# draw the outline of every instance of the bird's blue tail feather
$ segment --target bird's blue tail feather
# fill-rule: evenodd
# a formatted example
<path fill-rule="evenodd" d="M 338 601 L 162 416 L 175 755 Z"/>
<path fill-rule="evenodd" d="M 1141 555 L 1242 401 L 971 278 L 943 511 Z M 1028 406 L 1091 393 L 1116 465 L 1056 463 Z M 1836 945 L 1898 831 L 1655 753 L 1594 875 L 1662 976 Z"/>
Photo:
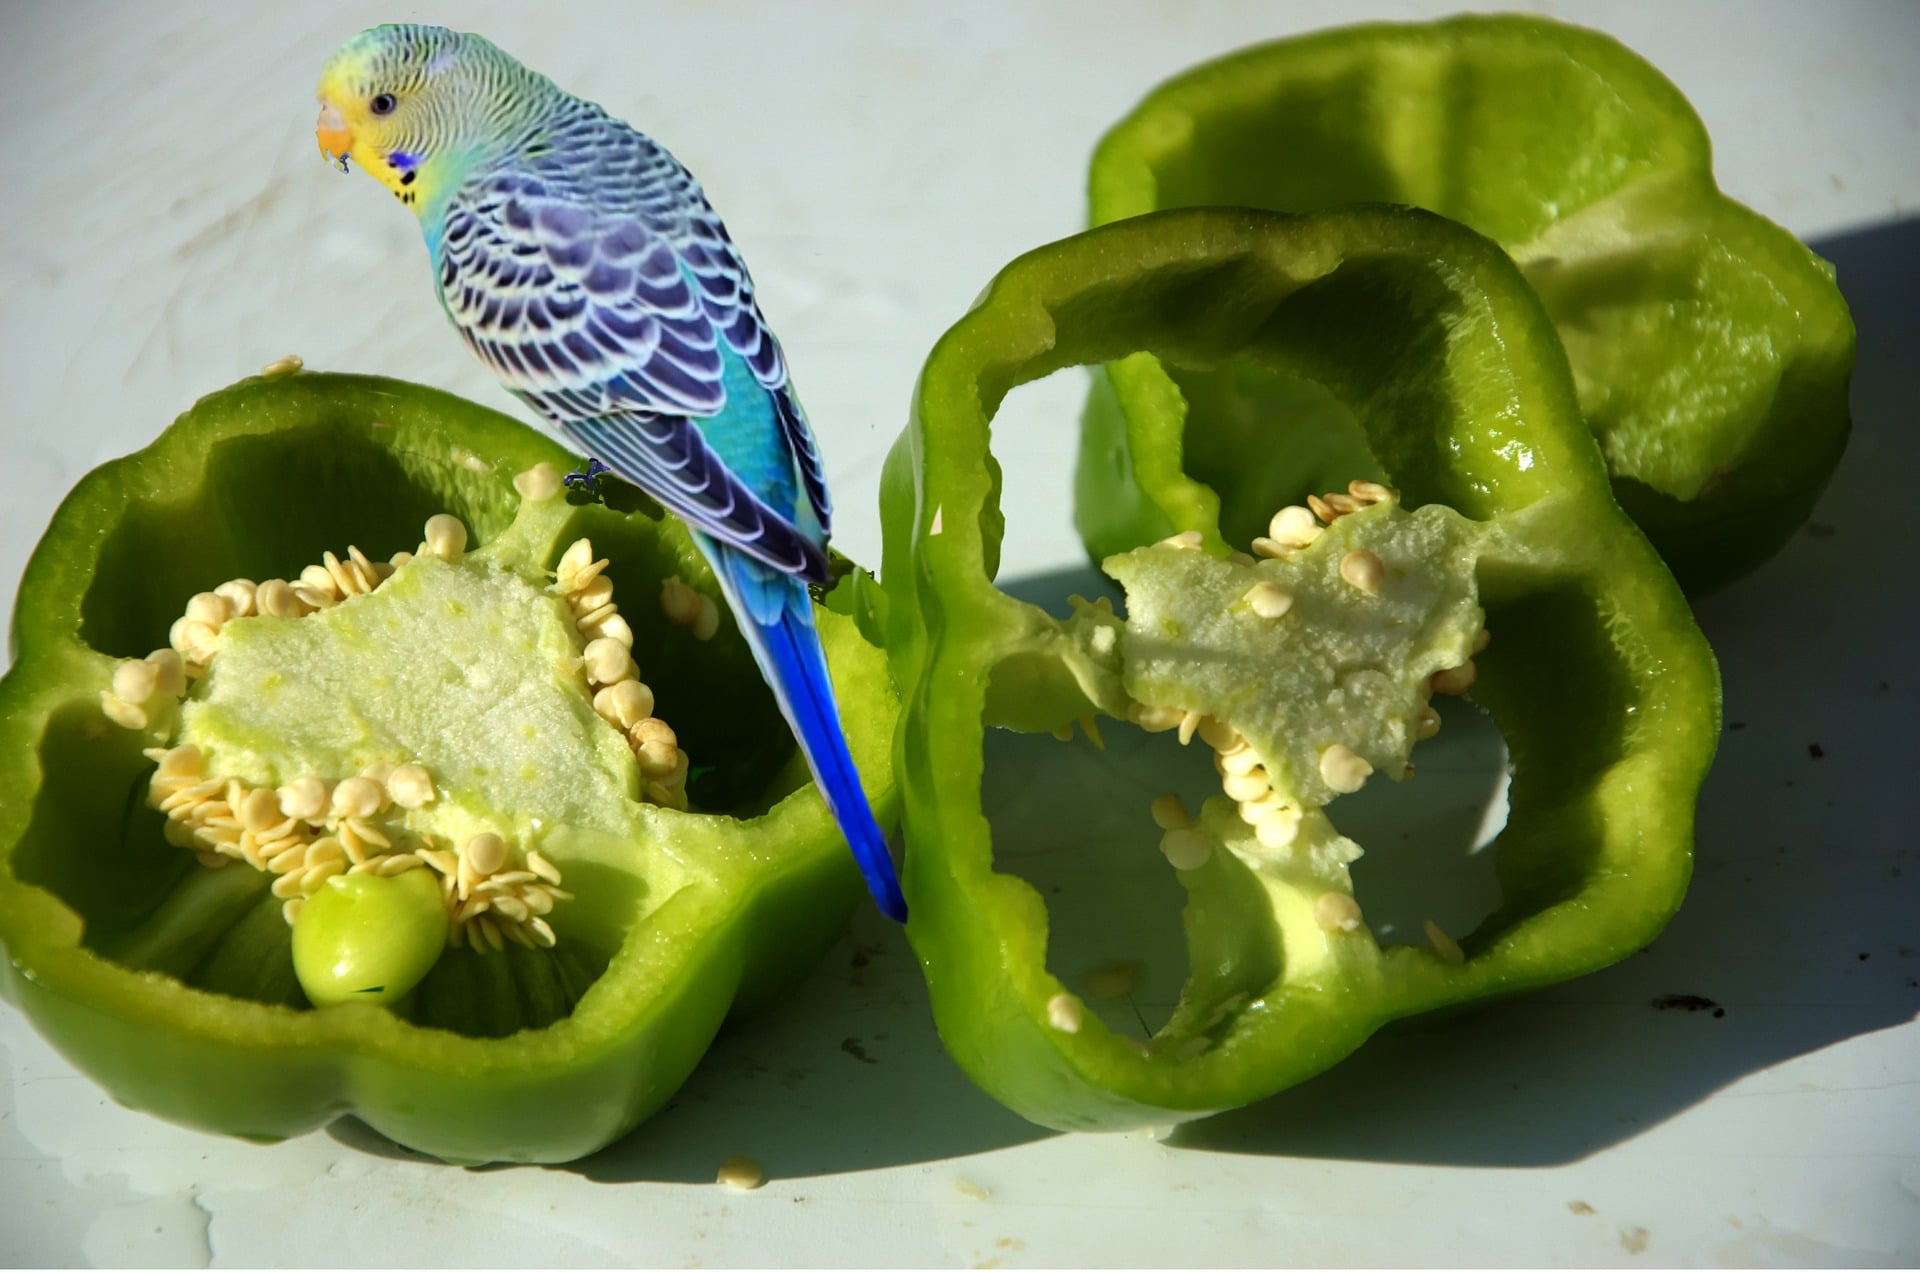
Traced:
<path fill-rule="evenodd" d="M 696 535 L 714 567 L 756 659 L 794 733 L 822 795 L 845 836 L 878 907 L 892 919 L 905 922 L 906 906 L 884 836 L 875 820 L 847 747 L 818 635 L 813 623 L 811 600 L 804 581 L 777 572 L 702 535 Z"/>

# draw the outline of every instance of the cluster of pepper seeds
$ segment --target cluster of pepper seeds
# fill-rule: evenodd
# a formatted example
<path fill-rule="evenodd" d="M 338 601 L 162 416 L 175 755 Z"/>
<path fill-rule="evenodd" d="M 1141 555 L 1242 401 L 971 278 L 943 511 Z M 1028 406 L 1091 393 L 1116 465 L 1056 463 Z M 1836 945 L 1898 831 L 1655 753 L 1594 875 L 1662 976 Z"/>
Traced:
<path fill-rule="evenodd" d="M 571 899 L 555 866 L 534 849 L 521 852 L 492 831 L 472 835 L 456 850 L 382 819 L 385 813 L 421 808 L 438 798 L 432 777 L 423 765 L 375 766 L 337 783 L 307 775 L 274 790 L 210 775 L 197 746 L 147 749 L 157 766 L 149 784 L 149 803 L 167 816 L 166 837 L 212 869 L 239 861 L 276 877 L 271 889 L 291 925 L 308 897 L 335 875 L 366 872 L 391 875 L 425 867 L 439 874 L 452 944 L 500 950 L 508 943 L 551 947 L 557 938 L 546 918 L 556 902 Z M 417 554 L 454 560 L 467 549 L 468 531 L 459 519 L 443 512 L 427 520 L 419 548 L 376 563 L 351 546 L 344 561 L 330 552 L 293 581 L 235 579 L 193 597 L 170 631 L 170 647 L 121 664 L 101 698 L 104 715 L 124 728 L 145 730 L 163 711 L 176 710 L 190 683 L 206 673 L 228 622 L 257 615 L 297 619 L 371 592 Z M 590 542 L 581 538 L 568 549 L 556 570 L 555 591 L 565 599 L 586 645 L 581 662 L 596 712 L 622 731 L 637 757 L 647 800 L 684 810 L 689 763 L 670 725 L 652 714 L 654 698 L 631 659 L 632 631 L 613 601 L 605 560 L 593 560 Z M 673 593 L 671 579 L 663 594 L 702 640 L 718 629 L 713 602 L 681 584 L 693 603 Z M 523 498 L 548 498 L 561 487 L 557 472 L 543 463 L 514 479 Z"/>
<path fill-rule="evenodd" d="M 636 756 L 646 800 L 684 812 L 688 807 L 685 786 L 691 765 L 670 724 L 654 715 L 655 694 L 641 678 L 631 654 L 633 633 L 612 599 L 612 582 L 604 574 L 608 559 L 595 559 L 590 541 L 582 537 L 570 545 L 557 564 L 554 591 L 564 598 L 586 643 L 581 660 L 595 711 L 623 734 Z"/>
<path fill-rule="evenodd" d="M 1247 739 L 1225 722 L 1192 711 L 1134 703 L 1128 718 L 1150 733 L 1177 729 L 1182 746 L 1198 735 L 1211 747 L 1224 794 L 1236 802 L 1241 819 L 1252 828 L 1261 847 L 1277 852 L 1288 851 L 1299 834 L 1303 813 L 1273 789 L 1269 774 Z M 1275 560 L 1309 547 L 1336 519 L 1376 504 L 1398 502 L 1398 492 L 1377 483 L 1356 479 L 1345 492 L 1308 497 L 1306 505 L 1281 508 L 1271 519 L 1267 534 L 1252 541 L 1253 555 L 1233 553 L 1236 562 L 1251 565 L 1258 556 Z M 1176 795 L 1166 794 L 1153 801 L 1152 816 L 1162 831 L 1161 852 L 1177 870 L 1197 869 L 1209 860 L 1215 841 L 1194 820 Z M 1476 666 L 1470 657 L 1460 665 L 1433 674 L 1424 687 L 1421 708 L 1411 730 L 1416 741 L 1433 737 L 1440 729 L 1440 717 L 1430 704 L 1432 694 L 1464 694 L 1475 684 Z M 1333 743 L 1319 755 L 1320 778 L 1342 795 L 1360 790 L 1374 770 L 1369 762 L 1343 744 Z M 1359 547 L 1342 554 L 1338 573 L 1345 584 L 1367 595 L 1379 595 L 1386 578 L 1385 565 L 1373 551 Z M 1315 901 L 1315 922 L 1331 934 L 1356 932 L 1364 922 L 1358 903 L 1347 893 L 1327 892 Z M 1250 611 L 1265 621 L 1279 621 L 1291 609 L 1293 597 L 1281 583 L 1266 580 L 1252 586 L 1241 599 Z M 1431 920 L 1426 925 L 1427 940 L 1434 953 L 1450 963 L 1465 961 L 1458 944 Z M 1198 551 L 1202 535 L 1192 530 L 1163 541 L 1166 546 Z M 1483 628 L 1473 645 L 1476 654 L 1485 648 L 1490 636 Z"/>

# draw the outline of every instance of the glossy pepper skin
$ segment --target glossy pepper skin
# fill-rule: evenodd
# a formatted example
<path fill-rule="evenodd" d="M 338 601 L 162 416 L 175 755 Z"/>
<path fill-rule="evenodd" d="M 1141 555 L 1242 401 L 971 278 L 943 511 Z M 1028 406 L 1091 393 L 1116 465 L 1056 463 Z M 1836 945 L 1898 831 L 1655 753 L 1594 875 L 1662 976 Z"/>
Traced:
<path fill-rule="evenodd" d="M 882 483 L 888 651 L 903 700 L 894 769 L 902 791 L 911 941 L 924 967 L 942 1040 L 978 1085 L 1030 1120 L 1065 1130 L 1160 1125 L 1246 1104 L 1326 1069 L 1390 1019 L 1567 979 L 1619 960 L 1656 934 L 1679 903 L 1689 875 L 1694 803 L 1719 731 L 1718 669 L 1671 575 L 1611 498 L 1599 451 L 1581 421 L 1564 355 L 1537 297 L 1494 243 L 1419 210 L 1371 208 L 1292 217 L 1251 210 L 1191 209 L 1134 218 L 1041 248 L 1011 263 L 932 351 L 919 382 L 910 427 L 891 452 Z M 1011 388 L 1071 364 L 1099 363 L 1169 409 L 1139 416 L 1080 477 L 1078 502 L 1099 504 L 1122 549 L 1195 530 L 1213 556 L 1224 555 L 1217 495 L 1183 471 L 1182 404 L 1163 367 L 1212 367 L 1242 355 L 1311 379 L 1352 412 L 1408 509 L 1437 501 L 1498 530 L 1506 545 L 1480 558 L 1479 591 L 1493 635 L 1472 694 L 1505 735 L 1514 769 L 1509 823 L 1493 847 L 1503 905 L 1463 940 L 1464 966 L 1408 946 L 1353 945 L 1329 958 L 1281 948 L 1274 914 L 1256 887 L 1188 888 L 1189 991 L 1240 980 L 1249 1000 L 1205 1052 L 1141 1051 L 1089 1015 L 1070 1032 L 1049 1017 L 1049 1002 L 1070 989 L 1048 972 L 1048 911 L 1032 886 L 995 868 L 993 839 L 981 802 L 984 728 L 1006 716 L 994 677 L 1023 682 L 1028 716 L 1051 684 L 1066 720 L 1082 709 L 1053 675 L 1060 624 L 994 588 L 1002 526 L 989 420 Z M 1279 970 L 1250 985 L 1247 968 Z M 1258 435 L 1245 462 L 1259 466 Z"/>
<path fill-rule="evenodd" d="M 476 963 L 473 980 L 437 989 L 430 1028 L 371 1004 L 307 1009 L 287 972 L 287 927 L 277 919 L 214 940 L 212 954 L 176 975 L 122 964 L 112 954 L 199 865 L 160 838 L 158 818 L 140 805 L 147 772 L 140 735 L 102 724 L 98 695 L 115 662 L 165 643 L 170 613 L 211 578 L 282 574 L 329 543 L 410 544 L 432 511 L 455 512 L 484 544 L 514 517 L 513 475 L 543 460 L 563 469 L 574 459 L 525 425 L 447 395 L 391 380 L 304 374 L 246 381 L 201 400 L 148 449 L 98 468 L 61 505 L 26 570 L 16 610 L 13 665 L 0 690 L 0 987 L 71 1062 L 127 1105 L 193 1126 L 263 1140 L 300 1134 L 349 1111 L 397 1142 L 451 1161 L 565 1161 L 588 1153 L 626 1132 L 675 1092 L 730 1012 L 777 992 L 834 940 L 863 888 L 742 642 L 730 631 L 705 644 L 640 617 L 635 623 L 660 696 L 683 702 L 681 731 L 717 765 L 712 785 L 694 803 L 734 815 L 673 815 L 662 843 L 634 843 L 634 856 L 664 850 L 701 864 L 629 930 L 556 1022 L 523 1028 L 529 1015 L 552 1014 L 552 985 L 518 948 Z M 651 505 L 619 512 L 595 505 L 575 509 L 576 525 L 633 585 L 676 571 L 710 593 L 714 586 L 683 526 Z M 882 780 L 895 709 L 881 656 L 847 618 L 823 609 L 818 618 L 846 705 L 850 743 L 865 772 Z M 234 915 L 206 906 L 185 920 L 231 924 Z M 867 793 L 891 817 L 893 789 L 878 783 Z M 219 951 L 252 941 L 240 968 Z M 574 888 L 588 898 L 594 881 L 584 870 Z"/>
<path fill-rule="evenodd" d="M 1361 202 L 1405 203 L 1438 212 L 1493 238 L 1512 255 L 1544 303 L 1570 358 L 1580 404 L 1604 451 L 1618 498 L 1691 594 L 1742 576 L 1772 555 L 1806 518 L 1842 454 L 1850 427 L 1847 394 L 1856 337 L 1830 267 L 1787 232 L 1723 194 L 1713 180 L 1708 133 L 1680 91 L 1651 65 L 1608 36 L 1546 19 L 1509 15 L 1337 29 L 1255 47 L 1191 69 L 1153 90 L 1098 146 L 1090 171 L 1090 221 L 1097 225 L 1160 208 L 1220 203 L 1301 212 Z M 1299 402 L 1272 380 L 1216 371 L 1189 384 L 1190 396 L 1214 402 L 1223 416 L 1237 403 Z M 1309 485 L 1324 448 L 1304 438 L 1297 451 L 1278 455 L 1270 480 Z M 1091 405 L 1096 449 L 1113 413 L 1156 409 L 1101 384 Z"/>

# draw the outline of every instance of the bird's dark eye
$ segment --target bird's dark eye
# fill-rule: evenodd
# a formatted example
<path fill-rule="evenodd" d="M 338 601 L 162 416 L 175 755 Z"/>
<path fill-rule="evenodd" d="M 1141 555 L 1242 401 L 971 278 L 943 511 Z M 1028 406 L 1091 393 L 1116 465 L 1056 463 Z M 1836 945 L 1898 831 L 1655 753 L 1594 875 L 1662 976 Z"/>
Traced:
<path fill-rule="evenodd" d="M 390 114 L 396 107 L 397 103 L 395 98 L 392 94 L 383 92 L 374 96 L 369 103 L 372 114 L 383 116 Z"/>

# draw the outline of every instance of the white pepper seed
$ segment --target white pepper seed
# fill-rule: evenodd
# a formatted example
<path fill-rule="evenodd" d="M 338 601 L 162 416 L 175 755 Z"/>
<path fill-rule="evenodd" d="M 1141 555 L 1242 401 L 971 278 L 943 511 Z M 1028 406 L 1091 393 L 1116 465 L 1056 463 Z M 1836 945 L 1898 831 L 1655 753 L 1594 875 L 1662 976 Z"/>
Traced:
<path fill-rule="evenodd" d="M 1229 751 L 1217 752 L 1215 758 L 1216 766 L 1223 775 L 1232 775 L 1249 773 L 1263 767 L 1258 752 L 1248 744 Z"/>
<path fill-rule="evenodd" d="M 716 1174 L 716 1182 L 738 1191 L 749 1191 L 760 1188 L 766 1181 L 766 1171 L 755 1159 L 745 1156 L 733 1156 L 722 1163 Z"/>
<path fill-rule="evenodd" d="M 700 616 L 700 594 L 676 576 L 670 576 L 662 582 L 660 601 L 662 612 L 670 623 L 686 626 L 694 623 Z"/>
<path fill-rule="evenodd" d="M 555 568 L 556 585 L 560 591 L 565 592 L 575 589 L 577 575 L 594 560 L 590 539 L 580 538 L 572 542 L 562 554 Z"/>
<path fill-rule="evenodd" d="M 583 580 L 568 594 L 568 602 L 575 615 L 585 616 L 611 603 L 614 591 L 612 580 L 603 574 L 597 574 L 592 578 Z"/>
<path fill-rule="evenodd" d="M 233 616 L 233 606 L 231 600 L 217 592 L 208 591 L 195 594 L 188 602 L 185 609 L 185 616 L 190 623 L 197 622 L 207 624 L 217 629 Z"/>
<path fill-rule="evenodd" d="M 1471 647 L 1472 653 L 1477 654 L 1482 652 L 1490 645 L 1491 635 L 1489 630 L 1483 627 L 1477 633 Z"/>
<path fill-rule="evenodd" d="M 1103 965 L 1088 972 L 1085 982 L 1087 991 L 1091 996 L 1104 1000 L 1115 1000 L 1123 998 L 1132 993 L 1138 986 L 1143 969 L 1138 963 L 1117 962 Z"/>
<path fill-rule="evenodd" d="M 1356 479 L 1349 482 L 1348 493 L 1355 499 L 1364 505 L 1395 502 L 1398 498 L 1398 492 L 1392 488 L 1379 483 L 1361 479 Z"/>
<path fill-rule="evenodd" d="M 355 545 L 348 546 L 348 566 L 356 576 L 364 591 L 370 591 L 377 587 L 383 576 L 378 566 L 371 560 Z"/>
<path fill-rule="evenodd" d="M 1175 869 L 1184 871 L 1197 869 L 1205 865 L 1212 856 L 1213 840 L 1204 830 L 1192 826 L 1167 831 L 1162 835 L 1159 846 L 1162 853 Z"/>
<path fill-rule="evenodd" d="M 1271 581 L 1262 581 L 1252 586 L 1241 598 L 1252 612 L 1261 618 L 1271 620 L 1284 616 L 1290 609 L 1293 602 L 1293 595 L 1284 585 Z"/>
<path fill-rule="evenodd" d="M 1309 546 L 1322 532 L 1322 528 L 1314 514 L 1309 508 L 1296 505 L 1281 508 L 1270 520 L 1267 537 L 1284 548 L 1303 548 Z"/>
<path fill-rule="evenodd" d="M 1224 775 L 1221 785 L 1223 792 L 1236 802 L 1257 800 L 1272 789 L 1268 774 L 1263 767 L 1255 767 L 1243 773 Z"/>
<path fill-rule="evenodd" d="M 1334 743 L 1321 753 L 1319 764 L 1320 776 L 1336 793 L 1347 794 L 1359 791 L 1373 771 L 1371 764 L 1342 743 Z"/>
<path fill-rule="evenodd" d="M 335 589 L 344 597 L 359 595 L 367 591 L 370 580 L 363 580 L 349 562 L 342 562 L 331 550 L 323 553 L 323 565 L 333 582 Z"/>
<path fill-rule="evenodd" d="M 558 494 L 562 486 L 561 475 L 551 462 L 542 461 L 513 477 L 513 486 L 524 501 L 537 502 L 549 499 Z"/>
<path fill-rule="evenodd" d="M 178 652 L 170 648 L 152 650 L 145 661 L 155 669 L 154 692 L 174 699 L 185 693 L 186 683 L 183 660 Z"/>
<path fill-rule="evenodd" d="M 1435 673 L 1429 680 L 1431 691 L 1440 694 L 1457 695 L 1466 693 L 1477 681 L 1477 667 L 1471 657 L 1458 666 Z"/>
<path fill-rule="evenodd" d="M 407 763 L 396 767 L 387 777 L 386 784 L 389 797 L 395 805 L 405 809 L 418 809 L 433 801 L 436 795 L 430 773 L 424 766 L 417 763 Z"/>
<path fill-rule="evenodd" d="M 1241 744 L 1245 741 L 1233 726 L 1215 717 L 1207 716 L 1198 725 L 1198 734 L 1207 745 L 1216 751 L 1226 751 Z"/>
<path fill-rule="evenodd" d="M 450 514 L 438 513 L 428 519 L 424 528 L 425 542 L 429 551 L 445 560 L 452 560 L 465 550 L 468 542 L 468 532 L 463 522 Z"/>
<path fill-rule="evenodd" d="M 255 607 L 260 614 L 283 618 L 302 617 L 307 608 L 299 601 L 286 581 L 282 579 L 269 579 L 258 586 L 255 593 Z"/>
<path fill-rule="evenodd" d="M 1314 907 L 1314 920 L 1323 931 L 1349 933 L 1358 930 L 1363 920 L 1362 911 L 1353 897 L 1342 892 L 1326 892 L 1316 900 Z"/>
<path fill-rule="evenodd" d="M 465 843 L 462 854 L 463 862 L 469 865 L 480 875 L 488 875 L 498 870 L 506 863 L 508 852 L 506 843 L 502 837 L 492 832 L 482 832 L 469 838 Z"/>
<path fill-rule="evenodd" d="M 303 568 L 299 577 L 299 582 L 305 589 L 331 597 L 336 603 L 342 595 L 334 575 L 323 565 L 309 565 Z"/>
<path fill-rule="evenodd" d="M 285 820 L 274 792 L 266 788 L 254 788 L 247 793 L 236 810 L 244 827 L 256 835 L 262 834 L 278 826 Z"/>
<path fill-rule="evenodd" d="M 1083 1009 L 1078 999 L 1068 993 L 1062 992 L 1052 995 L 1048 1000 L 1046 1006 L 1049 1025 L 1054 1029 L 1067 1034 L 1077 1034 L 1083 1023 Z"/>
<path fill-rule="evenodd" d="M 1412 736 L 1417 740 L 1427 740 L 1438 734 L 1441 728 L 1441 718 L 1438 712 L 1430 706 L 1423 706 L 1413 719 Z"/>
<path fill-rule="evenodd" d="M 596 691 L 593 700 L 594 708 L 602 717 L 623 730 L 629 729 L 637 722 L 650 716 L 654 707 L 654 696 L 649 686 L 637 679 L 625 679 Z"/>
<path fill-rule="evenodd" d="M 1129 706 L 1129 718 L 1143 730 L 1150 733 L 1164 732 L 1181 724 L 1187 713 L 1178 707 L 1162 706 L 1150 706 L 1136 702 Z"/>
<path fill-rule="evenodd" d="M 1169 547 L 1180 550 L 1197 550 L 1201 547 L 1204 537 L 1199 530 L 1187 530 L 1162 539 L 1154 546 Z"/>
<path fill-rule="evenodd" d="M 1339 567 L 1340 576 L 1349 585 L 1370 595 L 1379 595 L 1385 580 L 1385 568 L 1381 560 L 1376 554 L 1365 548 L 1355 548 L 1342 555 Z"/>
<path fill-rule="evenodd" d="M 584 635 L 591 633 L 590 639 L 599 636 L 598 629 L 606 622 L 617 616 L 617 606 L 610 600 L 591 610 L 578 613 L 575 620 L 576 629 Z"/>
<path fill-rule="evenodd" d="M 251 579 L 237 578 L 218 585 L 214 590 L 216 594 L 226 598 L 231 608 L 231 617 L 242 617 L 249 616 L 255 612 L 256 585 Z"/>
<path fill-rule="evenodd" d="M 387 795 L 383 785 L 362 775 L 341 780 L 333 789 L 330 806 L 334 816 L 342 818 L 366 818 L 376 815 L 387 804 Z"/>
<path fill-rule="evenodd" d="M 277 793 L 282 813 L 288 817 L 310 822 L 317 821 L 324 817 L 331 800 L 331 787 L 320 778 L 310 775 L 301 777 L 279 788 Z"/>
<path fill-rule="evenodd" d="M 1442 961 L 1454 965 L 1464 964 L 1466 960 L 1465 953 L 1456 941 L 1433 920 L 1427 920 L 1424 924 L 1423 931 L 1429 946 Z"/>
<path fill-rule="evenodd" d="M 1285 798 L 1277 792 L 1269 791 L 1267 795 L 1253 801 L 1243 801 L 1238 804 L 1238 813 L 1242 821 L 1249 826 L 1257 826 L 1261 819 L 1273 810 L 1286 807 Z"/>
<path fill-rule="evenodd" d="M 1306 498 L 1306 502 L 1309 509 L 1320 520 L 1330 524 L 1344 514 L 1326 499 L 1317 495 L 1309 494 Z"/>
<path fill-rule="evenodd" d="M 1270 851 L 1281 851 L 1291 847 L 1298 835 L 1301 817 L 1298 810 L 1285 806 L 1266 809 L 1254 826 L 1257 842 Z"/>
<path fill-rule="evenodd" d="M 108 690 L 101 690 L 100 697 L 102 713 L 114 724 L 130 730 L 144 729 L 149 722 L 149 715 L 142 706 L 127 702 Z"/>
<path fill-rule="evenodd" d="M 677 767 L 679 756 L 676 734 L 666 722 L 656 717 L 648 717 L 635 723 L 628 732 L 643 776 L 656 779 L 670 775 Z"/>
<path fill-rule="evenodd" d="M 710 641 L 717 633 L 720 622 L 720 614 L 717 604 L 709 597 L 703 594 L 699 598 L 699 611 L 691 627 L 692 634 L 697 641 Z"/>
<path fill-rule="evenodd" d="M 579 622 L 578 627 L 582 634 L 590 639 L 603 638 L 615 641 L 630 649 L 634 642 L 634 634 L 627 620 L 616 611 L 593 623 Z M 609 604 L 609 611 L 614 608 Z"/>
<path fill-rule="evenodd" d="M 1184 828 L 1191 825 L 1191 817 L 1183 802 L 1176 794 L 1167 793 L 1156 798 L 1151 807 L 1151 816 L 1156 825 L 1163 830 L 1172 830 Z"/>
<path fill-rule="evenodd" d="M 612 639 L 600 638 L 587 643 L 582 652 L 583 666 L 590 682 L 595 685 L 610 685 L 632 677 L 636 669 L 627 647 Z"/>
<path fill-rule="evenodd" d="M 116 668 L 111 681 L 112 693 L 125 703 L 136 706 L 144 703 L 153 696 L 157 688 L 158 670 L 153 664 L 145 660 L 127 660 Z"/>
<path fill-rule="evenodd" d="M 196 777 L 204 770 L 204 758 L 198 747 L 192 744 L 184 744 L 167 750 L 158 762 L 157 775 L 168 777 Z"/>
<path fill-rule="evenodd" d="M 211 661 L 218 648 L 220 630 L 211 623 L 189 620 L 184 625 L 185 648 L 181 651 L 188 660 L 203 665 Z"/>
<path fill-rule="evenodd" d="M 1185 746 L 1189 744 L 1196 733 L 1200 724 L 1204 718 L 1200 713 L 1188 710 L 1183 712 L 1178 727 L 1177 738 L 1180 745 Z"/>

